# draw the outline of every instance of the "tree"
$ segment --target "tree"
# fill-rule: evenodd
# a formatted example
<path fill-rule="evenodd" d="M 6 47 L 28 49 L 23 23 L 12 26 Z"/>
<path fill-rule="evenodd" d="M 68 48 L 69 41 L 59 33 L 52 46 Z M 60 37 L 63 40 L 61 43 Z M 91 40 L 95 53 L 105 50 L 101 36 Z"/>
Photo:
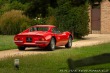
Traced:
<path fill-rule="evenodd" d="M 81 6 L 79 5 L 85 4 L 86 0 L 71 0 L 72 5 L 75 6 Z"/>
<path fill-rule="evenodd" d="M 31 17 L 35 17 L 40 14 L 43 16 L 41 17 L 45 17 L 45 16 L 47 12 L 47 10 L 46 10 L 48 6 L 47 0 L 46 1 L 42 0 L 33 0 L 33 1 L 30 5 L 30 7 L 26 10 L 25 14 Z"/>
<path fill-rule="evenodd" d="M 32 18 L 37 16 L 40 15 L 43 17 L 47 17 L 46 16 L 48 13 L 48 7 L 50 7 L 50 6 L 54 8 L 57 6 L 57 1 L 55 0 L 33 0 L 31 3 L 29 8 L 27 8 L 27 11 L 26 9 L 25 14 L 29 16 L 29 17 L 33 17 Z"/>
<path fill-rule="evenodd" d="M 0 0 L 0 15 L 1 15 L 6 12 L 14 9 L 15 10 L 26 10 L 29 5 L 29 1 L 24 3 L 24 5 L 22 1 L 16 0 Z M 25 0 L 23 0 L 23 1 L 24 1 Z"/>
<path fill-rule="evenodd" d="M 56 16 L 55 14 L 57 22 L 56 26 L 57 26 L 63 31 L 70 31 L 75 33 L 73 34 L 77 37 L 81 38 L 83 36 L 87 35 L 89 33 L 88 26 L 88 7 L 87 3 L 83 3 L 82 1 L 82 4 L 77 6 L 77 4 L 73 6 L 72 3 L 72 1 L 66 0 L 59 0 L 58 3 L 58 8 L 56 8 Z M 79 5 L 79 2 L 78 3 Z"/>

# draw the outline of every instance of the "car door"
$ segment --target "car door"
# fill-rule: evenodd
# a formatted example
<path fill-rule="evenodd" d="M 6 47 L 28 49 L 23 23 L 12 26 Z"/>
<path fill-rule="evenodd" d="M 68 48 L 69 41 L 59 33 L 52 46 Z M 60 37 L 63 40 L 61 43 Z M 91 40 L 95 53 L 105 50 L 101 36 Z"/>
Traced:
<path fill-rule="evenodd" d="M 65 45 L 68 41 L 68 34 L 67 36 L 66 32 L 63 32 L 61 33 L 62 37 L 62 45 Z"/>
<path fill-rule="evenodd" d="M 60 46 L 64 44 L 63 43 L 64 37 L 63 39 L 64 34 L 63 36 L 62 33 L 58 30 L 59 29 L 55 27 L 55 28 L 52 29 L 52 33 L 53 31 L 55 38 L 56 36 L 56 42 L 57 40 L 56 45 L 56 46 Z"/>

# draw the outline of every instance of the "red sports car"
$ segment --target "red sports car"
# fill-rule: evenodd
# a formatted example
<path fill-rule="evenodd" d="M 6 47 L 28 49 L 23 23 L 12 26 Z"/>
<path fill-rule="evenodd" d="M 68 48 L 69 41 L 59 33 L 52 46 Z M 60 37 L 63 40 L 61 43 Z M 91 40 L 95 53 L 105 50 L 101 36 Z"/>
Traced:
<path fill-rule="evenodd" d="M 65 46 L 67 48 L 71 48 L 72 44 L 72 41 L 73 37 L 71 33 L 67 31 L 65 32 L 60 32 L 57 28 L 56 26 L 50 25 L 37 25 L 33 26 L 20 33 L 16 35 L 15 34 L 14 41 L 16 45 L 17 45 L 19 50 L 25 50 L 26 47 L 37 47 L 46 48 L 52 51 L 56 49 L 54 48 L 57 46 Z"/>

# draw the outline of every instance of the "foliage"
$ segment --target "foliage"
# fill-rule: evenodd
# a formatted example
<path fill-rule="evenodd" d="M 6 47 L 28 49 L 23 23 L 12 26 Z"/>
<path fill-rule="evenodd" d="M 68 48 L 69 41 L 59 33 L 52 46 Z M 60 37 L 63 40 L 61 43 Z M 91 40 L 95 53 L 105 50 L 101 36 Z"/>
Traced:
<path fill-rule="evenodd" d="M 6 0 L 9 1 L 11 3 L 14 1 L 21 2 L 19 3 L 25 4 L 31 2 L 31 0 Z"/>
<path fill-rule="evenodd" d="M 42 18 L 43 16 L 44 18 L 47 13 L 48 1 L 46 0 L 47 1 L 41 0 L 33 0 L 33 2 L 31 3 L 29 8 L 27 9 L 25 14 L 31 17 L 35 17 L 40 14 L 41 14 Z"/>
<path fill-rule="evenodd" d="M 87 35 L 89 33 L 88 26 L 88 5 L 86 4 L 84 4 L 80 6 L 75 6 L 71 5 L 71 1 L 65 0 L 59 0 L 58 4 L 59 2 L 59 6 L 60 7 L 56 8 L 56 15 L 57 23 L 59 23 L 55 26 L 57 26 L 63 31 L 67 30 L 68 32 L 68 30 L 75 33 L 73 34 L 77 37 L 81 38 L 83 36 Z"/>
<path fill-rule="evenodd" d="M 41 17 L 46 17 L 48 14 L 48 7 L 53 7 L 53 8 L 57 7 L 57 0 L 44 0 L 46 1 L 42 0 L 33 0 L 31 3 L 29 8 L 27 8 L 27 11 L 26 9 L 25 14 L 32 18 L 34 18 L 39 15 L 43 16 Z"/>
<path fill-rule="evenodd" d="M 30 19 L 21 13 L 23 13 L 23 12 L 19 10 L 11 10 L 11 11 L 4 13 L 0 18 L 0 25 L 1 33 L 4 34 L 10 34 L 8 35 L 16 34 L 24 30 L 24 29 L 29 27 L 30 25 Z"/>
<path fill-rule="evenodd" d="M 56 18 L 54 16 L 51 16 L 47 17 L 47 18 L 45 23 L 51 25 L 55 25 L 56 23 Z"/>
<path fill-rule="evenodd" d="M 88 24 L 89 26 L 88 21 L 88 13 L 85 11 L 82 10 L 87 10 L 82 6 L 78 7 L 75 7 L 70 10 L 69 15 L 68 15 L 70 20 L 67 21 L 67 24 L 70 25 L 69 27 L 74 27 L 71 29 L 72 28 L 70 28 L 70 32 L 72 29 L 74 33 L 76 37 L 80 37 L 79 38 L 88 34 L 89 33 Z M 69 23 L 70 24 L 68 24 L 68 23 Z"/>
<path fill-rule="evenodd" d="M 48 11 L 48 7 L 56 8 L 60 5 L 62 5 L 64 1 L 67 1 L 65 2 L 70 1 L 72 6 L 79 6 L 85 3 L 87 1 L 85 0 L 44 0 L 46 1 L 42 0 L 34 0 L 32 1 L 31 1 L 29 9 L 28 7 L 27 10 L 26 9 L 25 14 L 29 16 L 29 17 L 33 17 L 32 18 L 37 16 L 37 15 L 41 14 L 42 17 L 46 17 L 47 16 L 49 12 Z"/>
<path fill-rule="evenodd" d="M 25 10 L 27 8 L 27 4 L 25 4 L 25 5 L 17 1 L 14 1 L 11 3 L 10 4 L 11 11 L 12 9 L 19 10 Z"/>
<path fill-rule="evenodd" d="M 80 37 L 87 35 L 89 33 L 88 26 L 88 8 L 87 1 L 85 0 L 54 0 L 54 2 L 51 2 L 51 0 L 46 0 L 46 2 L 45 2 L 42 0 L 36 0 L 32 1 L 32 2 L 30 6 L 26 11 L 25 13 L 30 17 L 35 17 L 37 16 L 38 18 L 38 15 L 41 15 L 41 17 L 45 18 L 46 21 L 43 21 L 47 24 L 53 24 L 59 27 L 62 31 L 66 31 L 68 30 L 72 32 L 74 32 L 75 36 L 82 38 Z M 53 7 L 52 5 L 53 3 Z"/>
<path fill-rule="evenodd" d="M 75 6 L 79 6 L 83 4 L 86 4 L 84 3 L 88 0 L 71 0 L 72 5 Z"/>
<path fill-rule="evenodd" d="M 39 24 L 53 24 L 57 26 L 63 31 L 70 30 L 68 31 L 74 32 L 75 36 L 79 37 L 86 36 L 84 35 L 88 34 L 88 12 L 87 14 L 88 8 L 87 1 L 90 2 L 88 1 L 92 2 L 97 1 L 102 1 L 100 0 L 0 0 L 0 15 L 4 14 L 6 12 L 10 11 L 14 9 L 15 10 L 20 10 L 24 11 L 24 14 L 30 17 L 31 18 L 32 18 L 31 22 L 33 23 L 31 23 L 32 25 Z M 23 26 L 27 24 L 25 23 L 24 22 L 22 26 L 19 27 L 22 27 L 27 28 Z M 40 19 L 40 20 L 38 19 L 39 17 Z M 80 31 L 81 30 L 83 31 Z"/>
<path fill-rule="evenodd" d="M 55 18 L 56 9 L 52 7 L 49 6 L 48 9 L 48 13 L 46 18 L 45 19 L 45 24 L 55 25 L 56 23 L 56 16 Z"/>
<path fill-rule="evenodd" d="M 9 11 L 10 9 L 10 4 L 6 3 L 7 4 L 3 4 L 1 7 L 0 11 L 0 15 L 1 15 L 5 12 Z"/>
<path fill-rule="evenodd" d="M 35 18 L 31 20 L 31 26 L 39 24 L 45 24 L 45 18 L 42 18 L 40 15 L 39 17 L 35 17 Z"/>
<path fill-rule="evenodd" d="M 19 0 L 4 0 L 6 1 L 0 0 L 0 15 L 1 15 L 6 12 L 14 9 L 17 10 L 26 10 L 28 7 L 30 3 L 29 4 L 27 0 L 27 2 L 23 2 Z"/>

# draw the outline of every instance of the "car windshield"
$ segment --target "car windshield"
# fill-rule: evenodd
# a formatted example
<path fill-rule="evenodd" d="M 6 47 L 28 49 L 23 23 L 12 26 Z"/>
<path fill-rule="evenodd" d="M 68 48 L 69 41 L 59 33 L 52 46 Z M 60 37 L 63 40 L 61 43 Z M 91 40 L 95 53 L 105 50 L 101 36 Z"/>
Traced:
<path fill-rule="evenodd" d="M 35 31 L 48 31 L 48 27 L 31 27 L 30 30 L 30 32 Z"/>

